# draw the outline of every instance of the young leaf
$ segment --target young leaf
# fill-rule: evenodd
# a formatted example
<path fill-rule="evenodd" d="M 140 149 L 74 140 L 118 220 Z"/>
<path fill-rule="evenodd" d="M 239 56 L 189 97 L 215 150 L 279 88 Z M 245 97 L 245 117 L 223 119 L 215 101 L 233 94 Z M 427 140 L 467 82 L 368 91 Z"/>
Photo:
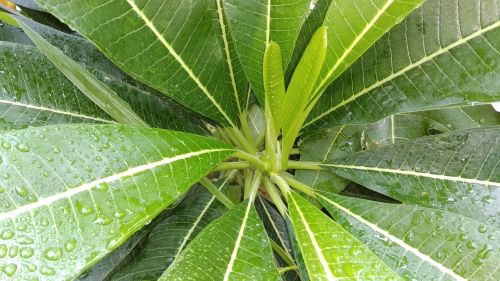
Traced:
<path fill-rule="evenodd" d="M 327 165 L 332 172 L 383 194 L 404 202 L 453 212 L 497 228 L 500 227 L 498 196 L 498 189 L 500 185 L 499 163 L 500 159 L 500 126 L 495 127 L 471 129 L 422 138 L 376 149 L 359 152 L 345 157 L 332 160 Z"/>
<path fill-rule="evenodd" d="M 407 205 L 382 203 L 325 193 L 321 192 L 320 200 L 337 221 L 345 226 L 403 278 L 413 280 L 433 280 L 442 279 L 465 280 L 471 279 L 478 280 L 496 280 L 500 279 L 500 273 L 496 270 L 500 261 L 498 240 L 500 239 L 500 232 L 496 229 L 456 214 L 433 209 Z"/>
<path fill-rule="evenodd" d="M 111 280 L 117 281 L 122 280 L 157 280 L 168 267 L 180 256 L 182 251 L 200 231 L 212 221 L 222 215 L 227 209 L 219 202 L 206 190 L 200 186 L 193 195 L 181 203 L 166 219 L 161 222 L 152 230 L 147 239 L 133 259 L 112 276 Z"/>
<path fill-rule="evenodd" d="M 232 280 L 237 279 L 260 280 L 279 280 L 279 276 L 273 260 L 270 244 L 263 225 L 259 218 L 251 200 L 246 200 L 206 227 L 188 246 L 162 276 L 159 280 L 211 280 Z"/>
<path fill-rule="evenodd" d="M 283 103 L 285 98 L 285 89 L 282 65 L 281 52 L 280 46 L 272 40 L 268 45 L 265 52 L 263 66 L 263 79 L 265 91 L 265 104 L 266 120 L 273 123 L 275 130 L 272 135 L 276 135 L 281 128 L 284 111 Z"/>
<path fill-rule="evenodd" d="M 496 0 L 471 0 L 467 2 L 451 0 L 427 0 L 423 6 L 412 13 L 399 25 L 393 28 L 370 49 L 324 93 L 305 125 L 308 130 L 331 127 L 338 124 L 361 123 L 369 123 L 393 114 L 457 106 L 471 105 L 476 102 L 492 102 L 500 99 L 499 85 L 500 59 L 498 52 L 500 48 L 500 20 Z"/>
<path fill-rule="evenodd" d="M 42 275 L 45 280 L 73 279 L 114 249 L 176 199 L 222 160 L 234 151 L 225 145 L 214 140 L 189 134 L 155 129 L 110 125 L 58 125 L 0 133 L 0 234 L 4 242 L 0 246 L 0 255 L 8 278 L 30 280 Z M 17 254 L 4 257 L 3 251 Z"/>
<path fill-rule="evenodd" d="M 275 42 L 281 47 L 282 53 L 282 64 L 284 69 L 286 69 L 292 53 L 295 42 L 302 24 L 307 13 L 310 2 L 309 0 L 298 0 L 294 1 L 282 0 L 258 0 L 254 1 L 224 0 L 224 9 L 228 19 L 228 25 L 235 42 L 236 50 L 243 69 L 260 104 L 263 105 L 265 100 L 262 68 L 263 64 L 263 54 L 271 41 Z"/>
<path fill-rule="evenodd" d="M 17 20 L 20 26 L 30 38 L 37 46 L 62 73 L 89 98 L 103 110 L 117 121 L 124 124 L 139 126 L 147 126 L 147 124 L 132 110 L 129 105 L 118 96 L 115 92 L 76 62 L 67 57 L 64 53 L 53 46 L 30 27 L 21 20 Z"/>
<path fill-rule="evenodd" d="M 314 88 L 324 62 L 327 48 L 327 27 L 320 27 L 313 36 L 293 74 L 290 84 L 287 89 L 284 104 L 285 111 L 283 111 L 283 159 L 286 160 L 302 125 L 308 113 L 304 112 L 312 96 Z"/>
<path fill-rule="evenodd" d="M 364 280 L 398 280 L 398 275 L 386 265 L 370 250 L 347 231 L 337 224 L 313 205 L 294 192 L 290 192 L 287 199 L 289 203 L 290 218 L 294 227 L 295 233 L 309 276 L 313 280 L 332 280 L 353 278 L 352 279 L 360 278 Z"/>
<path fill-rule="evenodd" d="M 207 8 L 205 1 L 187 1 L 181 0 L 165 1 L 112 0 L 103 5 L 95 5 L 95 3 L 83 0 L 70 1 L 62 0 L 38 0 L 39 4 L 98 46 L 100 50 L 118 66 L 134 78 L 167 95 L 193 110 L 220 123 L 237 127 L 237 109 L 235 95 L 229 94 L 230 77 L 226 71 L 226 59 L 219 44 L 211 10 Z"/>

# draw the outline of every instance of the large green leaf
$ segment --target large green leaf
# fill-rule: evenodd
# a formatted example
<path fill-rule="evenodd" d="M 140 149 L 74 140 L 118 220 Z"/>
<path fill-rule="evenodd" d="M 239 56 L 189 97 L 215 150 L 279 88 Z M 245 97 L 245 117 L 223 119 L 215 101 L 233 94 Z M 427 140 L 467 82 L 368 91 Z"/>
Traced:
<path fill-rule="evenodd" d="M 174 210 L 171 215 L 156 226 L 149 235 L 148 239 L 133 259 L 121 268 L 117 273 L 112 276 L 111 280 L 157 280 L 175 259 L 180 256 L 181 252 L 196 235 L 207 225 L 213 220 L 223 214 L 225 207 L 221 204 L 206 190 L 197 189 L 195 193 Z"/>
<path fill-rule="evenodd" d="M 80 273 L 109 253 L 181 195 L 220 161 L 232 153 L 232 149 L 217 141 L 189 134 L 163 130 L 111 125 L 60 125 L 0 133 L 0 191 L 0 235 L 2 239 L 0 250 L 3 275 L 1 279 L 29 280 L 42 275 L 44 280 L 74 279 Z M 9 256 L 3 255 L 4 251 L 10 252 Z"/>
<path fill-rule="evenodd" d="M 21 20 L 52 44 L 64 52 L 69 57 L 83 65 L 90 70 L 99 70 L 99 71 L 113 76 L 119 79 L 125 79 L 126 75 L 121 71 L 112 63 L 95 47 L 89 41 L 77 36 L 63 32 L 28 19 L 21 17 L 14 17 L 18 20 Z M 8 24 L 0 26 L 0 40 L 22 44 L 26 45 L 35 46 L 26 34 L 19 28 Z"/>
<path fill-rule="evenodd" d="M 451 0 L 429 0 L 381 39 L 369 50 L 327 90 L 314 110 L 306 125 L 309 129 L 347 123 L 368 123 L 396 113 L 424 110 L 471 104 L 475 102 L 488 102 L 500 100 L 500 57 L 498 53 L 500 48 L 500 22 L 497 0 L 473 0 L 464 2 Z"/>
<path fill-rule="evenodd" d="M 402 277 L 409 280 L 500 280 L 500 273 L 497 269 L 500 262 L 499 248 L 500 232 L 496 229 L 456 214 L 428 208 L 406 205 L 382 203 L 324 193 L 321 200 L 332 215 L 352 233 L 370 248 L 388 265 L 396 271 Z"/>
<path fill-rule="evenodd" d="M 113 0 L 100 5 L 84 0 L 71 1 L 61 0 L 36 0 L 39 4 L 96 44 L 100 50 L 122 69 L 136 79 L 162 92 L 201 114 L 225 124 L 236 126 L 237 109 L 234 95 L 230 94 L 230 76 L 226 73 L 227 62 L 219 43 L 212 13 L 204 1 L 184 0 L 167 1 L 159 0 L 146 1 L 130 0 Z"/>
<path fill-rule="evenodd" d="M 52 63 L 37 49 L 33 47 L 5 42 L 0 42 L 0 131 L 12 129 L 18 129 L 30 126 L 39 126 L 64 123 L 110 123 L 114 122 L 107 114 L 100 109 L 56 69 Z M 194 116 L 178 105 L 166 99 L 125 83 L 109 75 L 95 72 L 94 74 L 127 101 L 137 114 L 152 126 L 177 130 L 196 132 L 203 132 L 202 123 Z"/>
<path fill-rule="evenodd" d="M 425 0 L 412 0 L 408 1 L 396 0 L 360 0 L 356 1 L 348 0 L 338 0 L 332 2 L 323 24 L 328 27 L 329 48 L 326 59 L 326 64 L 322 72 L 321 78 L 318 82 L 318 88 L 320 93 L 355 61 L 374 43 L 387 31 L 406 17 L 409 13 L 420 5 Z"/>
<path fill-rule="evenodd" d="M 267 46 L 264 56 L 263 67 L 263 80 L 265 92 L 265 109 L 267 121 L 268 122 L 267 126 L 273 128 L 271 134 L 272 136 L 276 136 L 280 130 L 283 122 L 283 117 L 285 114 L 284 110 L 285 90 L 285 83 L 284 81 L 280 46 L 275 42 L 271 41 Z M 268 123 L 273 122 L 273 125 Z M 267 130 L 271 130 L 269 127 Z"/>
<path fill-rule="evenodd" d="M 313 205 L 292 191 L 288 196 L 290 218 L 293 225 L 298 243 L 311 280 L 325 280 L 354 279 L 359 278 L 363 280 L 398 280 L 398 276 L 371 251 L 347 231 L 340 226 Z"/>
<path fill-rule="evenodd" d="M 26 7 L 32 9 L 44 11 L 43 10 L 34 0 L 8 0 L 13 3 L 14 3 L 19 6 L 24 7 Z"/>
<path fill-rule="evenodd" d="M 226 14 L 228 18 L 228 22 L 229 28 L 233 37 L 237 53 L 242 66 L 255 94 L 261 105 L 264 105 L 264 94 L 263 73 L 262 75 L 264 53 L 268 44 L 272 41 L 276 42 L 281 48 L 283 69 L 286 69 L 291 57 L 295 42 L 309 7 L 310 0 L 298 0 L 294 1 L 280 0 L 260 0 L 252 1 L 230 0 L 223 0 Z"/>
<path fill-rule="evenodd" d="M 251 200 L 246 200 L 206 227 L 186 248 L 160 279 L 161 280 L 236 280 L 279 280 L 279 276 L 275 266 L 269 241 L 262 223 L 259 218 Z"/>
<path fill-rule="evenodd" d="M 318 132 L 307 134 L 302 138 L 300 147 L 301 161 L 325 162 L 336 158 L 343 157 L 355 152 L 378 147 L 429 135 L 433 135 L 456 130 L 476 128 L 485 126 L 500 125 L 500 116 L 491 105 L 479 105 L 470 107 L 456 108 L 450 108 L 428 111 L 400 114 L 391 116 L 371 124 L 363 125 L 343 125 Z M 347 185 L 348 181 L 328 170 L 308 171 L 300 170 L 296 172 L 296 177 L 302 182 L 315 188 L 338 192 Z"/>
<path fill-rule="evenodd" d="M 450 211 L 498 228 L 500 224 L 499 198 L 500 194 L 500 126 L 488 128 L 482 128 L 459 131 L 421 138 L 376 149 L 359 152 L 342 158 L 332 160 L 327 166 L 336 174 L 403 202 Z"/>

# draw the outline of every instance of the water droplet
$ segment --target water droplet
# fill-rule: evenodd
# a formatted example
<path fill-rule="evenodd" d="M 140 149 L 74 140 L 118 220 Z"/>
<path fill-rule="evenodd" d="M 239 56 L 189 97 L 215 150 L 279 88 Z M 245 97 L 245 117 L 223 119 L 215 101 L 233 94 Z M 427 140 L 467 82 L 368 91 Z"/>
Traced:
<path fill-rule="evenodd" d="M 106 216 L 102 215 L 98 217 L 94 222 L 95 223 L 101 225 L 108 225 L 114 221 L 110 218 Z"/>
<path fill-rule="evenodd" d="M 65 246 L 65 250 L 68 252 L 70 252 L 74 250 L 76 246 L 76 240 L 72 238 L 66 242 Z"/>
<path fill-rule="evenodd" d="M 485 196 L 480 200 L 484 203 L 489 203 L 493 201 L 493 200 L 492 196 L 486 195 L 488 196 Z"/>
<path fill-rule="evenodd" d="M 115 213 L 115 217 L 119 219 L 121 219 L 125 217 L 126 216 L 126 212 L 123 210 L 117 210 Z"/>
<path fill-rule="evenodd" d="M 26 247 L 22 248 L 21 248 L 20 252 L 20 256 L 24 258 L 29 258 L 33 256 L 34 252 L 35 251 L 31 248 Z"/>
<path fill-rule="evenodd" d="M 478 227 L 478 231 L 481 233 L 485 233 L 487 230 L 487 228 L 485 226 L 481 225 Z"/>
<path fill-rule="evenodd" d="M 20 151 L 21 152 L 29 152 L 30 150 L 30 149 L 26 144 L 20 143 L 16 145 L 16 149 Z"/>
<path fill-rule="evenodd" d="M 487 120 L 483 117 L 479 119 L 480 124 L 481 123 L 483 123 Z"/>
<path fill-rule="evenodd" d="M 9 277 L 13 277 L 17 270 L 17 265 L 15 264 L 9 264 L 4 266 L 3 265 L 2 272 L 3 272 Z"/>
<path fill-rule="evenodd" d="M 109 189 L 109 185 L 106 183 L 102 183 L 95 186 L 96 190 L 100 191 L 104 191 L 103 192 L 108 190 Z"/>
<path fill-rule="evenodd" d="M 14 237 L 14 232 L 10 230 L 3 230 L 0 236 L 3 240 L 8 240 Z"/>
<path fill-rule="evenodd" d="M 3 176 L 4 179 L 6 180 L 10 179 L 10 174 L 6 173 L 4 173 Z"/>
<path fill-rule="evenodd" d="M 83 204 L 82 202 L 78 201 L 76 204 L 77 207 L 80 213 L 84 215 L 89 215 L 93 213 L 94 213 L 94 209 Z"/>
<path fill-rule="evenodd" d="M 50 267 L 45 267 L 45 266 L 41 268 L 40 272 L 44 275 L 55 275 L 55 271 L 54 269 Z"/>
<path fill-rule="evenodd" d="M 10 246 L 9 251 L 9 257 L 14 258 L 18 255 L 19 250 L 18 246 Z"/>
<path fill-rule="evenodd" d="M 54 261 L 60 260 L 62 256 L 62 251 L 58 248 L 48 248 L 44 253 L 44 257 L 49 260 Z"/>
<path fill-rule="evenodd" d="M 11 144 L 7 142 L 2 142 L 1 147 L 2 145 L 2 148 L 6 149 L 10 149 L 11 148 Z"/>
<path fill-rule="evenodd" d="M 5 245 L 1 244 L 0 245 L 0 258 L 4 258 L 7 254 L 7 247 Z"/>
<path fill-rule="evenodd" d="M 475 249 L 477 248 L 477 244 L 473 241 L 468 241 L 466 244 L 466 246 L 470 249 Z"/>
<path fill-rule="evenodd" d="M 60 154 L 61 152 L 61 150 L 59 148 L 55 147 L 54 146 L 53 151 L 55 154 Z"/>
<path fill-rule="evenodd" d="M 26 197 L 28 195 L 28 191 L 25 186 L 16 186 L 15 189 L 16 193 L 21 197 Z"/>
<path fill-rule="evenodd" d="M 477 257 L 481 259 L 485 259 L 489 256 L 487 255 L 491 252 L 491 248 L 490 250 L 487 245 L 484 245 L 481 249 L 477 254 Z"/>

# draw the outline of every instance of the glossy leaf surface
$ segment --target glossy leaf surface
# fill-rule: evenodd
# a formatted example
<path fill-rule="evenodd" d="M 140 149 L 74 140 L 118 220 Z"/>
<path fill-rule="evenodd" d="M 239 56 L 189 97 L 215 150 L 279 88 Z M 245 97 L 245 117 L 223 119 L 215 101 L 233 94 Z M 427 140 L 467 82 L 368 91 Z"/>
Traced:
<path fill-rule="evenodd" d="M 499 85 L 500 61 L 500 14 L 496 0 L 458 2 L 453 0 L 429 0 L 381 39 L 327 89 L 306 123 L 308 129 L 321 127 L 325 128 L 340 124 L 355 123 L 369 123 L 396 113 L 434 109 L 446 107 L 470 105 L 476 102 L 491 102 L 500 99 Z M 348 1 L 355 3 L 359 1 Z"/>
<path fill-rule="evenodd" d="M 343 177 L 363 185 L 378 192 L 404 202 L 453 212 L 497 228 L 500 226 L 499 218 L 500 156 L 500 126 L 465 130 L 427 137 L 352 154 L 346 157 L 335 159 L 328 165 L 332 171 Z"/>
<path fill-rule="evenodd" d="M 317 132 L 306 134 L 302 138 L 300 147 L 301 161 L 325 162 L 363 150 L 376 148 L 429 135 L 433 135 L 463 129 L 468 129 L 489 126 L 500 125 L 500 116 L 491 105 L 480 105 L 468 107 L 443 109 L 394 115 L 371 124 L 363 125 L 343 125 Z M 298 170 L 295 175 L 302 182 L 313 187 L 333 192 L 342 190 L 349 182 L 328 170 L 310 171 Z"/>
<path fill-rule="evenodd" d="M 146 2 L 134 0 L 115 0 L 96 6 L 89 1 L 39 0 L 38 3 L 97 45 L 112 61 L 131 76 L 157 90 L 175 99 L 187 107 L 222 123 L 236 126 L 236 103 L 234 95 L 229 94 L 230 78 L 226 71 L 226 60 L 218 42 L 216 26 L 213 21 L 212 12 L 204 1 L 171 1 L 155 0 Z"/>
<path fill-rule="evenodd" d="M 353 234 L 370 248 L 388 265 L 396 271 L 403 278 L 413 280 L 496 280 L 500 279 L 500 273 L 496 269 L 500 261 L 499 248 L 500 232 L 496 229 L 459 215 L 434 209 L 407 205 L 382 203 L 324 193 L 320 200 L 332 215 Z"/>
<path fill-rule="evenodd" d="M 265 91 L 265 103 L 266 113 L 272 120 L 276 131 L 280 130 L 283 122 L 285 94 L 285 86 L 284 81 L 280 46 L 274 42 L 270 42 L 267 47 L 264 55 L 263 70 L 263 80 Z M 277 135 L 274 131 L 273 135 Z"/>
<path fill-rule="evenodd" d="M 66 123 L 115 123 L 112 119 L 89 99 L 84 94 L 56 69 L 52 63 L 37 49 L 33 47 L 5 42 L 0 42 L 0 109 L 0 131 L 30 127 Z M 202 123 L 194 116 L 178 105 L 161 97 L 156 96 L 139 88 L 125 83 L 109 75 L 96 72 L 94 74 L 120 95 L 123 100 L 127 101 L 137 114 L 152 126 L 157 127 L 199 133 L 203 132 Z"/>
<path fill-rule="evenodd" d="M 347 231 L 332 220 L 313 205 L 292 191 L 287 198 L 288 203 L 289 201 L 290 218 L 295 230 L 296 237 L 308 272 L 311 280 L 332 280 L 354 278 L 361 278 L 364 280 L 399 280 L 398 276 L 371 251 Z"/>
<path fill-rule="evenodd" d="M 157 280 L 176 258 L 179 257 L 182 251 L 195 236 L 207 225 L 213 220 L 223 214 L 226 208 L 219 202 L 206 190 L 199 187 L 192 196 L 183 201 L 168 217 L 157 225 L 149 235 L 147 241 L 141 247 L 137 255 L 112 277 L 111 280 Z"/>
<path fill-rule="evenodd" d="M 161 280 L 245 280 L 280 280 L 279 276 L 275 266 L 269 241 L 262 223 L 251 201 L 246 200 L 241 203 L 205 228 L 188 246 L 160 279 Z"/>
<path fill-rule="evenodd" d="M 1 254 L 2 279 L 28 280 L 40 275 L 45 280 L 71 279 L 102 258 L 184 193 L 192 185 L 232 152 L 227 146 L 216 141 L 189 134 L 163 130 L 111 125 L 58 125 L 0 133 L 0 150 L 1 167 L 0 188 L 0 234 L 2 238 L 0 245 L 0 253 L 11 252 L 10 256 Z"/>

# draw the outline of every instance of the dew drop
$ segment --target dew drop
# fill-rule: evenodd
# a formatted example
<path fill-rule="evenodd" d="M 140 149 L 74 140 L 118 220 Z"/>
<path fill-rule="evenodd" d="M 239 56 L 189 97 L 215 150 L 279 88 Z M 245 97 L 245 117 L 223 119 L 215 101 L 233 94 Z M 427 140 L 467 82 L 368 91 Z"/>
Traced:
<path fill-rule="evenodd" d="M 44 267 L 46 266 L 42 267 L 40 271 L 42 273 L 40 274 L 47 275 L 55 275 L 55 271 L 54 269 L 50 267 Z"/>
<path fill-rule="evenodd" d="M 7 142 L 2 142 L 1 147 L 2 145 L 2 148 L 6 149 L 10 149 L 11 148 L 11 144 Z"/>
<path fill-rule="evenodd" d="M 0 245 L 0 258 L 4 258 L 7 254 L 7 247 L 5 245 L 1 244 Z"/>
<path fill-rule="evenodd" d="M 44 253 L 44 257 L 49 260 L 54 261 L 60 260 L 62 256 L 62 251 L 58 248 L 48 248 Z"/>
<path fill-rule="evenodd" d="M 71 239 L 67 241 L 65 245 L 65 249 L 67 252 L 71 252 L 75 249 L 76 245 L 76 240 L 72 238 Z"/>
<path fill-rule="evenodd" d="M 24 258 L 29 258 L 33 256 L 34 252 L 35 251 L 31 248 L 26 247 L 22 248 L 21 248 L 20 252 L 20 256 Z"/>
<path fill-rule="evenodd" d="M 106 216 L 102 215 L 100 216 L 93 222 L 99 225 L 108 225 L 114 221 L 110 218 Z"/>
<path fill-rule="evenodd" d="M 28 191 L 25 186 L 16 186 L 15 189 L 16 193 L 21 197 L 26 197 L 28 195 Z"/>
<path fill-rule="evenodd" d="M 477 248 L 477 244 L 473 241 L 468 241 L 466 244 L 466 246 L 470 249 L 475 249 Z"/>
<path fill-rule="evenodd" d="M 93 208 L 87 206 L 80 202 L 77 202 L 76 205 L 80 213 L 84 215 L 89 215 L 93 213 L 95 213 L 94 212 Z"/>
<path fill-rule="evenodd" d="M 26 144 L 20 143 L 16 145 L 16 149 L 20 151 L 21 152 L 25 153 L 30 151 L 30 149 Z"/>
<path fill-rule="evenodd" d="M 481 233 L 486 233 L 487 229 L 485 226 L 481 225 L 478 227 L 478 231 Z"/>
<path fill-rule="evenodd" d="M 121 219 L 125 217 L 126 216 L 126 212 L 123 210 L 117 210 L 115 213 L 115 217 L 119 219 Z"/>
<path fill-rule="evenodd" d="M 9 251 L 9 257 L 14 258 L 18 255 L 19 250 L 18 246 L 10 246 Z"/>
<path fill-rule="evenodd" d="M 8 264 L 4 266 L 3 265 L 2 272 L 3 272 L 9 277 L 13 277 L 17 270 L 17 265 L 15 264 Z"/>
<path fill-rule="evenodd" d="M 14 237 L 14 232 L 10 230 L 6 230 L 2 231 L 2 232 L 0 236 L 3 240 L 8 240 Z"/>

